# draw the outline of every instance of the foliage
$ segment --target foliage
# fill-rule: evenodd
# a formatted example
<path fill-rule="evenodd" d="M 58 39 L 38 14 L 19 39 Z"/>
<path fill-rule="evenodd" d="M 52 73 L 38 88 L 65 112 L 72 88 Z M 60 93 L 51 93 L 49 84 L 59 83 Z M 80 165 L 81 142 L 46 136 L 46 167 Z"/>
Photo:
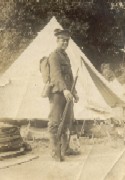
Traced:
<path fill-rule="evenodd" d="M 18 55 L 29 43 L 46 24 L 54 14 L 58 20 L 64 28 L 69 28 L 71 31 L 72 37 L 81 48 L 96 67 L 96 68 L 100 69 L 102 63 L 110 63 L 115 70 L 116 71 L 117 64 L 123 63 L 124 59 L 124 53 L 120 50 L 124 48 L 125 40 L 125 3 L 118 1 L 114 2 L 110 0 L 77 0 L 73 1 L 69 0 L 27 0 L 17 0 L 19 1 L 12 0 L 8 1 L 3 0 L 0 2 L 0 6 L 2 10 L 0 13 L 1 36 L 0 37 L 0 55 L 1 57 L 0 62 L 1 72 L 7 68 L 13 61 Z"/>

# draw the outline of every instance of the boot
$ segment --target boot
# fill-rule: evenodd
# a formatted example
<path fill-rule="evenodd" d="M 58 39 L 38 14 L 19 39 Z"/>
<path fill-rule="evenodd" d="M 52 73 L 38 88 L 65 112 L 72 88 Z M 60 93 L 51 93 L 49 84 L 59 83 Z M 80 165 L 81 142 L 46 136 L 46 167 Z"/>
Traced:
<path fill-rule="evenodd" d="M 64 161 L 64 159 L 61 155 L 61 145 L 58 140 L 57 138 L 57 134 L 50 134 L 50 140 L 51 152 L 52 158 L 56 161 Z"/>
<path fill-rule="evenodd" d="M 66 151 L 67 151 L 69 145 L 68 141 L 68 137 L 67 134 L 62 134 L 61 141 L 61 145 L 62 143 L 61 148 L 61 152 L 62 156 L 65 156 L 66 155 Z"/>
<path fill-rule="evenodd" d="M 71 148 L 70 148 L 69 144 L 69 140 L 67 134 L 63 134 L 62 137 L 61 142 L 62 140 L 61 152 L 63 157 L 64 156 L 77 155 L 81 154 L 80 153 L 80 152 L 75 150 Z"/>

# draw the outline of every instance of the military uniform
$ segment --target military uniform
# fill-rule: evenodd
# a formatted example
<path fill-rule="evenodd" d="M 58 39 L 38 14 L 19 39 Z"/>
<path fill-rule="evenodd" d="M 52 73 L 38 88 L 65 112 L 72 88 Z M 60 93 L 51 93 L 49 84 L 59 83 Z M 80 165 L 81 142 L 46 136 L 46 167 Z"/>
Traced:
<path fill-rule="evenodd" d="M 64 90 L 69 90 L 70 92 L 73 82 L 73 76 L 71 68 L 70 61 L 67 55 L 64 50 L 58 49 L 57 49 L 50 55 L 49 59 L 50 69 L 50 78 L 52 85 L 53 83 L 52 91 L 49 97 L 50 105 L 49 124 L 48 124 L 50 135 L 50 139 L 52 147 L 52 152 L 56 153 L 57 143 L 58 143 L 57 138 L 57 132 L 59 125 L 61 121 L 61 117 L 64 110 L 66 104 L 66 100 L 63 93 Z M 73 112 L 73 102 L 71 102 L 67 112 L 66 121 L 64 127 L 64 131 L 62 137 L 62 150 L 64 154 L 66 149 L 67 139 L 66 132 L 69 125 L 71 121 L 74 117 Z"/>

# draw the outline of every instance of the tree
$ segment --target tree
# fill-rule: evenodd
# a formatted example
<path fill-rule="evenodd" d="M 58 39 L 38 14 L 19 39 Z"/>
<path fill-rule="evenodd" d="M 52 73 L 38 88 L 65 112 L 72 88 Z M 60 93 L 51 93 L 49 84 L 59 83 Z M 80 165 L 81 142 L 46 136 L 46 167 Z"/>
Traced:
<path fill-rule="evenodd" d="M 125 24 L 124 26 L 125 18 L 125 4 L 120 2 L 118 3 L 112 1 L 98 0 L 89 0 L 83 1 L 79 0 L 75 1 L 67 0 L 45 0 L 35 0 L 31 1 L 21 0 L 13 1 L 15 0 L 10 0 L 8 3 L 3 0 L 0 3 L 2 11 L 0 14 L 0 21 L 4 30 L 2 32 L 0 48 L 5 51 L 5 48 L 8 53 L 13 54 L 12 60 L 10 63 L 14 60 L 15 54 L 18 55 L 28 44 L 47 23 L 51 18 L 54 14 L 58 20 L 64 28 L 69 28 L 71 32 L 72 37 L 79 46 L 85 53 L 96 67 L 96 68 L 100 69 L 102 63 L 109 63 L 113 66 L 118 63 L 124 61 L 123 55 L 124 53 L 119 49 L 123 49 L 125 40 Z M 3 64 L 8 64 L 8 56 L 0 59 L 7 62 Z"/>

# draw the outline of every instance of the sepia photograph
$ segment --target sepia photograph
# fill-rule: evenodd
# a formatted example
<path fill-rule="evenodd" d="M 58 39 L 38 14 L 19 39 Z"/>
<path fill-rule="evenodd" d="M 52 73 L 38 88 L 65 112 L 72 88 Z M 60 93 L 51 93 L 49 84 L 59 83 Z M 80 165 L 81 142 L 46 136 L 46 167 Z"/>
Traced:
<path fill-rule="evenodd" d="M 125 76 L 125 0 L 0 0 L 0 180 L 101 180 L 125 180 Z"/>

